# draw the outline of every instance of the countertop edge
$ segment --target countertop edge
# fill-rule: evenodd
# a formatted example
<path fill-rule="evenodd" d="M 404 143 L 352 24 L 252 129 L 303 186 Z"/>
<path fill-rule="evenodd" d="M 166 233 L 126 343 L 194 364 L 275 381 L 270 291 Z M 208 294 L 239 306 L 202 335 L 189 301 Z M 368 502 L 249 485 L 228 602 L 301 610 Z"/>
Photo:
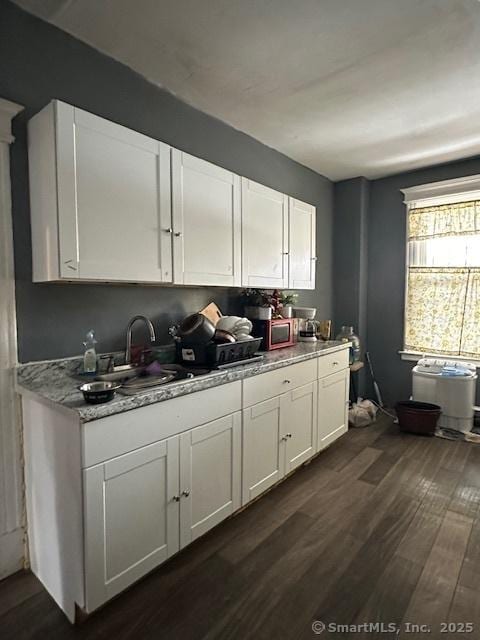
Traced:
<path fill-rule="evenodd" d="M 22 385 L 15 380 L 14 388 L 16 393 L 26 398 L 40 402 L 48 407 L 61 412 L 70 417 L 76 416 L 80 423 L 84 421 L 81 419 L 80 412 L 75 408 L 66 406 L 60 402 L 53 400 L 47 396 L 36 391 L 30 389 Z"/>
<path fill-rule="evenodd" d="M 252 377 L 264 373 L 340 351 L 349 347 L 349 342 L 325 347 L 317 351 L 288 355 L 283 359 L 275 360 L 271 362 L 257 362 L 221 371 L 215 371 L 203 376 L 189 380 L 184 380 L 171 384 L 166 387 L 161 387 L 131 396 L 123 396 L 112 404 L 108 403 L 96 405 L 84 405 L 77 407 L 68 406 L 60 401 L 56 401 L 45 394 L 22 385 L 15 375 L 15 384 L 16 390 L 20 395 L 37 400 L 55 409 L 65 412 L 69 415 L 75 414 L 81 423 L 87 423 L 136 409 L 194 393 L 207 389 Z"/>

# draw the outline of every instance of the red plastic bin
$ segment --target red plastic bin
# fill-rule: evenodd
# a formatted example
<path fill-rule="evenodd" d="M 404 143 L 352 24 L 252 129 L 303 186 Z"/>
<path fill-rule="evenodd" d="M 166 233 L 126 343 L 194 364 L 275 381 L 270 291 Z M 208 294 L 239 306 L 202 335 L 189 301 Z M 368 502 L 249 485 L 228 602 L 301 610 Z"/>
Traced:
<path fill-rule="evenodd" d="M 423 435 L 433 436 L 435 432 L 437 423 L 442 412 L 440 406 L 429 403 L 414 401 L 402 401 L 397 403 L 395 407 L 399 422 L 400 429 L 405 432 Z"/>

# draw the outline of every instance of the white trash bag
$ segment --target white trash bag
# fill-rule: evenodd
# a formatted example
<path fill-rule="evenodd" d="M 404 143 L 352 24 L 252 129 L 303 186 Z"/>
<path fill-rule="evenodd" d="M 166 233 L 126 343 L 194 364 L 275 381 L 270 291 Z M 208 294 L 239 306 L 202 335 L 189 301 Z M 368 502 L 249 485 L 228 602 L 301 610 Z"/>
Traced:
<path fill-rule="evenodd" d="M 373 402 L 359 398 L 351 407 L 349 410 L 348 416 L 349 424 L 354 427 L 365 427 L 372 423 L 375 419 L 377 411 L 377 408 Z"/>

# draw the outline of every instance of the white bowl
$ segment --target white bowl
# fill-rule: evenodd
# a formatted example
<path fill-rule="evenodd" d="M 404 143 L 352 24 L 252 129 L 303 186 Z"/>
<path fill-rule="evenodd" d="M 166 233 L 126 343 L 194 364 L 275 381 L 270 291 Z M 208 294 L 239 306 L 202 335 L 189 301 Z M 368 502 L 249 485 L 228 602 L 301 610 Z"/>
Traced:
<path fill-rule="evenodd" d="M 232 332 L 237 322 L 242 319 L 238 316 L 224 316 L 218 320 L 216 327 L 218 329 L 230 332 Z"/>
<path fill-rule="evenodd" d="M 294 316 L 297 318 L 312 319 L 314 319 L 316 314 L 316 308 L 304 307 L 293 307 Z"/>
<path fill-rule="evenodd" d="M 247 318 L 236 316 L 225 316 L 220 318 L 215 328 L 227 331 L 235 335 L 238 333 L 250 333 L 252 329 L 252 325 L 251 321 Z"/>

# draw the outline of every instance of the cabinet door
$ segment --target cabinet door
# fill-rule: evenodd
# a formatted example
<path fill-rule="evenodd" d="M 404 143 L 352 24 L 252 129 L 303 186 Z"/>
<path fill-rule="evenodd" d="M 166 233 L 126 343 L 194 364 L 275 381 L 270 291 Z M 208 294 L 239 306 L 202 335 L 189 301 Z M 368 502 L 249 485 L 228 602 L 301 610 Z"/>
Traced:
<path fill-rule="evenodd" d="M 318 450 L 325 448 L 340 436 L 348 430 L 348 408 L 349 386 L 349 370 L 346 369 L 318 380 Z"/>
<path fill-rule="evenodd" d="M 172 257 L 170 181 L 170 147 L 141 134 L 60 102 L 56 102 L 57 128 L 57 166 L 60 258 L 60 276 L 69 279 L 76 278 L 94 280 L 147 282 L 172 282 Z"/>
<path fill-rule="evenodd" d="M 314 455 L 317 449 L 317 383 L 313 382 L 284 394 L 281 398 L 281 434 L 285 441 L 285 453 L 286 459 L 284 472 L 288 473 L 303 463 Z"/>
<path fill-rule="evenodd" d="M 284 288 L 288 287 L 288 196 L 242 177 L 242 277 L 243 285 L 249 287 Z"/>
<path fill-rule="evenodd" d="M 289 202 L 289 251 L 288 255 L 289 267 L 289 282 L 288 287 L 294 289 L 315 289 L 316 253 L 316 211 L 315 207 L 290 197 Z"/>
<path fill-rule="evenodd" d="M 280 412 L 280 397 L 276 397 L 243 410 L 243 463 L 242 486 L 242 501 L 244 505 L 280 480 L 285 475 L 285 443 L 282 439 Z"/>
<path fill-rule="evenodd" d="M 238 412 L 181 434 L 180 440 L 180 546 L 184 547 L 229 516 L 241 506 L 241 413 Z"/>
<path fill-rule="evenodd" d="M 174 149 L 172 155 L 172 188 L 174 247 L 174 280 L 175 284 L 202 285 L 241 286 L 241 243 L 240 178 L 233 173 L 210 163 Z"/>
<path fill-rule="evenodd" d="M 178 492 L 179 488 L 178 465 L 179 459 L 178 436 L 165 441 L 159 442 L 118 457 L 84 471 L 85 545 L 86 601 L 87 612 L 93 610 L 161 563 L 179 549 L 179 511 Z"/>

